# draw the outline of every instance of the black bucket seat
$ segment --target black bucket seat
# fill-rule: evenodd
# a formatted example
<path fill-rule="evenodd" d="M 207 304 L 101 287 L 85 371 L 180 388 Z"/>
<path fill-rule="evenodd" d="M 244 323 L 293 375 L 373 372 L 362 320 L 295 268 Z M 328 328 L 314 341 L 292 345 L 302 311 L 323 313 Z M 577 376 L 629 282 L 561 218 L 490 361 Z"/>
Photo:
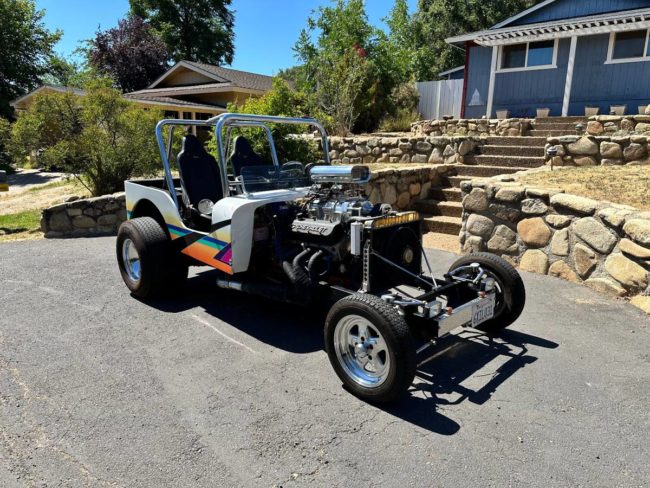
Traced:
<path fill-rule="evenodd" d="M 215 203 L 224 197 L 222 180 L 218 165 L 214 157 L 207 152 L 197 137 L 191 134 L 184 136 L 181 151 L 178 156 L 178 163 L 184 203 L 190 208 L 197 209 L 200 200 L 207 199 Z"/>
<path fill-rule="evenodd" d="M 242 168 L 249 166 L 259 166 L 267 164 L 261 155 L 257 154 L 253 149 L 249 141 L 243 136 L 237 136 L 234 141 L 233 145 L 233 149 L 229 159 L 230 159 L 233 169 L 234 176 L 237 177 L 241 175 Z"/>

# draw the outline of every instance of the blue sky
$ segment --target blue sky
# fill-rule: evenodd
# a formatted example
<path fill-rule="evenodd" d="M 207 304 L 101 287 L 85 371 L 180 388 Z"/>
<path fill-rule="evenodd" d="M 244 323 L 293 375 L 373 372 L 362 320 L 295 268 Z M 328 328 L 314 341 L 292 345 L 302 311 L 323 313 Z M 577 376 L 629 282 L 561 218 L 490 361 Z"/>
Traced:
<path fill-rule="evenodd" d="M 328 0 L 233 0 L 233 7 L 236 12 L 235 28 L 236 40 L 235 58 L 232 67 L 238 69 L 272 75 L 281 69 L 293 66 L 295 62 L 291 48 L 295 42 L 301 29 L 306 25 L 306 19 L 312 10 L 318 6 L 329 4 Z M 65 35 L 56 48 L 56 51 L 69 57 L 82 40 L 92 38 L 99 25 L 102 30 L 116 25 L 118 20 L 128 12 L 128 0 L 102 0 L 98 1 L 78 0 L 36 0 L 37 8 L 46 10 L 45 22 L 49 29 L 60 28 Z M 381 18 L 387 16 L 395 0 L 366 0 L 367 10 L 370 22 L 384 28 Z M 408 0 L 411 11 L 416 10 L 417 0 Z"/>

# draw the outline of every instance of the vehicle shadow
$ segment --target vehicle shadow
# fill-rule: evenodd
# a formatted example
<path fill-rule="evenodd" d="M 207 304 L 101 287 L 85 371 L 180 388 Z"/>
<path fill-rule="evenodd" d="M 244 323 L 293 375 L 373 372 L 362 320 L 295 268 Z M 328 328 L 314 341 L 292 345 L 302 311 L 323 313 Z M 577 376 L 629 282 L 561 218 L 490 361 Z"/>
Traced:
<path fill-rule="evenodd" d="M 232 326 L 262 342 L 276 348 L 298 354 L 312 353 L 323 349 L 323 325 L 327 310 L 297 305 L 291 305 L 241 293 L 237 291 L 225 290 L 216 287 L 215 282 L 218 273 L 210 270 L 204 271 L 189 279 L 184 290 L 173 298 L 150 300 L 146 304 L 166 313 L 179 313 L 191 310 L 201 309 L 211 316 Z"/>
<path fill-rule="evenodd" d="M 445 435 L 454 435 L 461 427 L 452 420 L 441 415 L 438 411 L 439 406 L 455 406 L 467 401 L 477 404 L 483 404 L 487 402 L 498 387 L 523 368 L 536 362 L 538 358 L 529 353 L 529 346 L 554 349 L 560 346 L 556 343 L 533 335 L 506 328 L 496 337 L 491 337 L 474 330 L 469 330 L 442 339 L 428 356 L 424 353 L 416 374 L 416 381 L 410 390 L 410 394 L 396 404 L 381 408 L 386 412 L 427 430 Z M 476 374 L 493 361 L 501 365 L 493 370 L 486 370 L 484 374 Z M 462 383 L 479 384 L 472 388 Z"/>
<path fill-rule="evenodd" d="M 529 346 L 547 349 L 557 349 L 557 343 L 532 335 L 510 329 L 503 330 L 497 337 L 491 337 L 471 329 L 441 339 L 436 346 L 421 354 L 414 384 L 407 395 L 396 403 L 378 408 L 396 417 L 429 431 L 444 435 L 454 435 L 460 428 L 459 424 L 439 411 L 439 407 L 459 405 L 466 401 L 482 405 L 489 400 L 498 387 L 523 368 L 536 362 L 538 358 L 529 353 Z M 151 301 L 146 303 L 166 313 L 179 313 L 199 308 L 215 318 L 223 321 L 262 342 L 285 351 L 300 354 L 315 352 L 323 349 L 323 325 L 327 310 L 288 305 L 232 291 L 218 289 L 214 284 L 215 274 L 211 270 L 197 274 L 189 280 L 185 291 L 172 299 Z M 485 368 L 492 362 L 500 365 L 494 369 Z"/>

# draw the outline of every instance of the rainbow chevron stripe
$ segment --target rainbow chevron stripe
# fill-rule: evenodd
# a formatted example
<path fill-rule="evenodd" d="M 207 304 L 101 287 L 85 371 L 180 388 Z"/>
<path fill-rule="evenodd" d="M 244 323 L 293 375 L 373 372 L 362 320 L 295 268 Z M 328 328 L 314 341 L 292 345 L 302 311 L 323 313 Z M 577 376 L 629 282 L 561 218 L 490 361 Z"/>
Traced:
<path fill-rule="evenodd" d="M 197 260 L 222 271 L 232 274 L 232 269 L 231 265 L 232 259 L 232 253 L 231 244 L 226 242 L 221 241 L 210 236 L 172 225 L 166 224 L 173 242 L 179 239 L 185 239 L 188 244 L 182 251 L 185 254 L 192 257 Z"/>

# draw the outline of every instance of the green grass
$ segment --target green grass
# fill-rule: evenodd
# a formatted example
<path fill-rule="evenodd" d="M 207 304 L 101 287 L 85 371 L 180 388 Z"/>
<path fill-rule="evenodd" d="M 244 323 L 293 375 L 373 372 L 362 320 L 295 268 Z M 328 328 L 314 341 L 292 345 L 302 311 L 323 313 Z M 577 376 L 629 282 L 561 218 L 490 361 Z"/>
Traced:
<path fill-rule="evenodd" d="M 32 233 L 40 229 L 41 210 L 31 210 L 22 212 L 4 215 L 0 215 L 0 240 L 4 237 L 21 233 Z"/>

